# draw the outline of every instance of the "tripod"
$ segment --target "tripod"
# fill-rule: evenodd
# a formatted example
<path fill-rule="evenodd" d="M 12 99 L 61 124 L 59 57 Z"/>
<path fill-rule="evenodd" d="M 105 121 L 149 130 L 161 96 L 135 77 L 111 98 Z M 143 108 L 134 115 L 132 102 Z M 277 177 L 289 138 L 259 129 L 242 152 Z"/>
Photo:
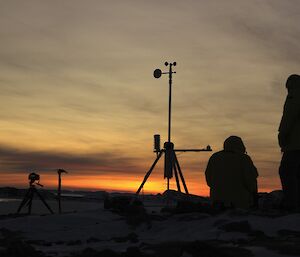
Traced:
<path fill-rule="evenodd" d="M 20 213 L 21 209 L 27 204 L 28 208 L 28 214 L 31 214 L 32 205 L 32 201 L 35 193 L 40 199 L 49 211 L 51 214 L 55 214 L 54 213 L 50 207 L 36 188 L 35 184 L 34 186 L 34 181 L 30 181 L 29 184 L 29 188 L 26 193 L 17 211 L 17 213 Z M 41 186 L 43 185 L 37 184 Z"/>
<path fill-rule="evenodd" d="M 170 188 L 170 180 L 173 176 L 173 172 L 176 180 L 177 190 L 181 193 L 180 179 L 183 186 L 186 194 L 189 194 L 181 168 L 176 155 L 176 152 L 194 152 L 209 151 L 213 151 L 209 145 L 203 149 L 174 149 L 174 145 L 171 141 L 171 113 L 172 91 L 172 74 L 177 72 L 172 71 L 172 66 L 177 66 L 176 62 L 171 63 L 165 62 L 165 66 L 169 66 L 169 72 L 162 72 L 159 68 L 154 71 L 154 78 L 160 78 L 162 74 L 169 74 L 169 103 L 168 108 L 169 106 L 168 121 L 168 141 L 164 143 L 164 148 L 160 149 L 160 135 L 154 135 L 154 146 L 157 157 L 149 170 L 146 174 L 141 184 L 136 193 L 138 195 L 155 167 L 157 163 L 163 154 L 165 155 L 164 172 L 164 178 L 167 178 L 167 190 L 171 189 Z"/>
<path fill-rule="evenodd" d="M 193 152 L 212 151 L 212 150 L 209 145 L 206 148 L 202 149 L 174 149 L 174 144 L 171 142 L 165 142 L 164 145 L 164 149 L 157 150 L 153 151 L 156 152 L 157 156 L 155 160 L 149 170 L 146 174 L 141 184 L 136 193 L 137 194 L 139 194 L 147 180 L 151 174 L 157 163 L 164 153 L 165 154 L 164 173 L 164 178 L 167 178 L 167 190 L 171 189 L 170 188 L 170 180 L 173 176 L 173 172 L 174 173 L 178 192 L 181 192 L 180 179 L 184 188 L 185 194 L 189 194 L 183 174 L 178 160 L 176 154 L 176 152 Z"/>

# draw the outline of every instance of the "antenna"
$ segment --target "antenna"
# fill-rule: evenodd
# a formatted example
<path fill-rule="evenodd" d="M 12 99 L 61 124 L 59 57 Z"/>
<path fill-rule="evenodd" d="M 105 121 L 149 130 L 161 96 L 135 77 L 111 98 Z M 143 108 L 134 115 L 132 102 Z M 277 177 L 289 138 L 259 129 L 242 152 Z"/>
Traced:
<path fill-rule="evenodd" d="M 173 73 L 177 73 L 174 71 L 172 71 L 172 66 L 176 66 L 178 64 L 175 62 L 171 63 L 165 62 L 165 66 L 169 66 L 169 71 L 167 72 L 163 72 L 159 69 L 156 69 L 153 74 L 155 78 L 160 78 L 162 74 L 169 74 L 169 102 L 168 109 L 169 107 L 168 116 L 168 142 L 171 142 L 171 113 L 172 95 L 172 77 Z"/>

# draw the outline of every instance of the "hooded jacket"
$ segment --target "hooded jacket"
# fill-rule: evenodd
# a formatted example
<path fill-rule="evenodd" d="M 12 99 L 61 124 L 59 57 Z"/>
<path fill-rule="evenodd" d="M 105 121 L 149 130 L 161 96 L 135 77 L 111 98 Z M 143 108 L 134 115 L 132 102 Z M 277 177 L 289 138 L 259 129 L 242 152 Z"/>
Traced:
<path fill-rule="evenodd" d="M 284 107 L 283 113 L 279 128 L 279 133 L 278 138 L 279 142 L 282 152 L 300 150 L 300 84 L 298 80 L 299 85 L 296 85 L 288 90 L 288 94 L 285 102 Z"/>
<path fill-rule="evenodd" d="M 233 206 L 239 208 L 250 208 L 254 203 L 254 194 L 257 193 L 257 180 L 258 175 L 257 170 L 249 156 L 245 152 L 246 149 L 240 137 L 232 136 L 225 140 L 224 145 L 224 150 L 214 153 L 209 160 L 205 173 L 207 183 L 210 188 L 210 196 L 213 203 L 222 203 L 226 206 Z"/>

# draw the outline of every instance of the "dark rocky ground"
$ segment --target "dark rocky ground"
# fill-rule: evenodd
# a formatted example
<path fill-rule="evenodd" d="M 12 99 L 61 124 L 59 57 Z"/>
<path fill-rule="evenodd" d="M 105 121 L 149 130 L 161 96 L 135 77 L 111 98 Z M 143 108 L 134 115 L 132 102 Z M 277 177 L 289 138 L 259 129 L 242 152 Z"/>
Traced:
<path fill-rule="evenodd" d="M 146 244 L 141 242 L 138 247 L 129 247 L 123 252 L 118 252 L 111 249 L 98 250 L 88 247 L 82 251 L 77 253 L 73 253 L 67 256 L 74 257 L 176 257 L 189 256 L 196 257 L 200 256 L 205 257 L 241 257 L 254 256 L 251 250 L 251 246 L 262 247 L 279 254 L 294 256 L 300 256 L 300 237 L 299 232 L 286 230 L 279 233 L 277 237 L 267 237 L 262 232 L 249 230 L 249 227 L 246 222 L 238 224 L 230 224 L 222 229 L 237 231 L 238 230 L 251 234 L 251 238 L 248 240 L 233 241 L 231 242 L 219 240 L 196 241 L 188 242 L 166 242 L 158 244 Z M 40 245 L 51 247 L 52 243 L 48 243 L 44 241 L 29 241 L 21 237 L 19 232 L 14 232 L 1 228 L 0 251 L 0 257 L 44 257 L 49 256 L 35 249 L 35 246 Z M 139 241 L 137 235 L 133 234 L 125 238 L 114 238 L 110 239 L 120 243 L 127 240 L 136 242 Z M 77 245 L 82 243 L 79 239 L 78 241 L 67 241 L 69 242 L 59 241 L 55 242 L 55 244 Z M 101 240 L 96 238 L 89 240 L 96 242 Z"/>
<path fill-rule="evenodd" d="M 74 257 L 198 257 L 236 257 L 261 256 L 265 257 L 272 256 L 300 256 L 300 224 L 293 223 L 299 221 L 299 213 L 291 214 L 278 209 L 278 194 L 274 193 L 276 197 L 272 203 L 272 195 L 267 195 L 260 207 L 249 211 L 245 211 L 212 207 L 208 203 L 206 199 L 187 201 L 187 198 L 177 200 L 177 204 L 172 206 L 162 208 L 160 213 L 151 212 L 145 208 L 142 202 L 138 201 L 133 202 L 130 197 L 119 196 L 115 198 L 104 201 L 104 209 L 114 214 L 116 219 L 125 221 L 130 228 L 126 234 L 122 233 L 108 238 L 93 235 L 76 239 L 57 236 L 57 240 L 49 240 L 38 238 L 30 239 L 20 230 L 4 228 L 0 228 L 0 257 L 51 257 L 55 256 Z M 190 230 L 192 226 L 199 226 L 199 221 L 206 223 L 209 219 L 214 221 L 211 226 L 201 233 L 208 233 L 212 230 L 217 231 L 225 237 L 201 239 L 176 240 L 173 236 L 170 240 L 145 240 L 146 237 L 155 237 L 153 230 L 158 229 L 157 237 L 161 228 L 168 230 L 168 226 L 178 226 L 181 232 L 185 230 L 183 224 L 187 224 L 186 230 Z M 271 222 L 284 220 L 289 226 L 285 228 L 279 224 L 275 234 L 271 235 L 262 229 L 258 229 L 253 223 L 256 217 Z M 20 215 L 1 215 L 0 220 L 13 222 L 26 217 L 25 213 Z M 71 248 L 76 250 L 61 254 L 58 249 Z M 117 249 L 118 245 L 122 246 L 121 250 Z M 141 231 L 140 227 L 144 227 L 144 232 Z M 227 237 L 232 234 L 239 236 Z M 114 247 L 104 246 L 113 244 Z M 56 216 L 61 219 L 64 216 Z"/>

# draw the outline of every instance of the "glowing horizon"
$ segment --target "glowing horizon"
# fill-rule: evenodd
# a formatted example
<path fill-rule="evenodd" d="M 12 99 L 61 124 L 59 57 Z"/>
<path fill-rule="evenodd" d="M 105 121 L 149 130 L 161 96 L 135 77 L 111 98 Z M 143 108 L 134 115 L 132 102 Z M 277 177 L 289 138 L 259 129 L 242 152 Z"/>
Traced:
<path fill-rule="evenodd" d="M 93 175 L 86 176 L 80 175 L 64 174 L 62 177 L 63 190 L 69 190 L 78 191 L 82 190 L 89 191 L 125 192 L 131 193 L 135 193 L 140 185 L 144 176 L 134 177 L 125 175 L 121 177 L 113 177 L 106 175 L 101 176 Z M 160 169 L 153 174 L 148 180 L 140 194 L 152 194 L 163 193 L 167 188 L 167 183 L 163 176 L 162 170 Z M 185 176 L 189 193 L 204 196 L 209 196 L 209 188 L 205 183 L 204 173 L 202 171 L 200 179 Z M 20 174 L 12 174 L 9 176 L 9 180 L 2 180 L 0 183 L 0 187 L 7 186 L 21 188 L 28 188 L 27 172 Z M 58 178 L 56 173 L 54 170 L 52 174 L 40 172 L 38 173 L 41 177 L 40 183 L 44 186 L 43 189 L 53 190 L 57 189 L 57 182 Z M 177 190 L 175 178 L 170 179 L 170 190 Z M 270 192 L 275 188 L 269 187 L 264 187 L 260 186 L 260 192 Z M 184 191 L 182 184 L 181 186 L 182 193 Z"/>

